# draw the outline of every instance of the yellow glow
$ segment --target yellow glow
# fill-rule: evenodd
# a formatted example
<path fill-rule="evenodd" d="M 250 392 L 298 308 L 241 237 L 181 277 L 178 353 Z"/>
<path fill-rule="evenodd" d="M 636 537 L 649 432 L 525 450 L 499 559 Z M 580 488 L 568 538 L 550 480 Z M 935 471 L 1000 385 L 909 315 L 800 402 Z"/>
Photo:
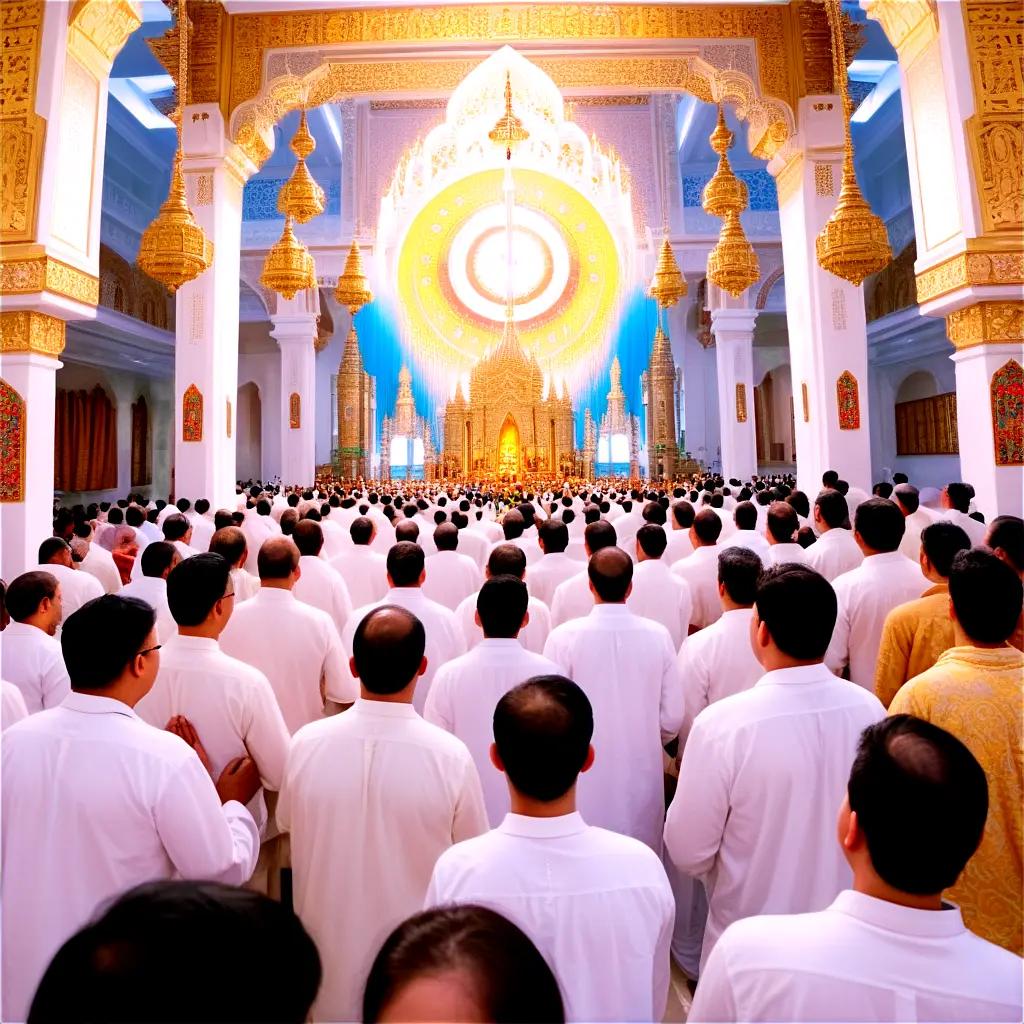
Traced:
<path fill-rule="evenodd" d="M 519 472 L 520 445 L 520 434 L 514 419 L 509 415 L 502 426 L 498 449 L 498 471 L 500 476 L 510 476 Z"/>

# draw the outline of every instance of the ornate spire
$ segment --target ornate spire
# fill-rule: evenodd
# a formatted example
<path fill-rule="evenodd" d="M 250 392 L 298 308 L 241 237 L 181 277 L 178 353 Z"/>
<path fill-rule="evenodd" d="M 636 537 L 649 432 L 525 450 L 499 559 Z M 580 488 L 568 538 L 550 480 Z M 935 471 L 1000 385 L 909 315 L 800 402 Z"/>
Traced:
<path fill-rule="evenodd" d="M 607 396 L 609 400 L 625 397 L 621 382 L 621 365 L 617 355 L 613 360 L 610 371 L 611 390 Z"/>

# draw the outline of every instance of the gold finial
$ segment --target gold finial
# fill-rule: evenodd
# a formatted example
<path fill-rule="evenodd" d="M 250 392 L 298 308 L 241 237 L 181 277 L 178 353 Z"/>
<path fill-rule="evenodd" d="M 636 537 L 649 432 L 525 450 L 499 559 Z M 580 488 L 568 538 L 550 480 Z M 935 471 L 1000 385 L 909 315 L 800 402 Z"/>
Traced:
<path fill-rule="evenodd" d="M 518 117 L 514 113 L 512 109 L 512 92 L 510 71 L 507 71 L 504 93 L 505 103 L 505 111 L 494 127 L 489 133 L 489 139 L 496 144 L 506 146 L 506 159 L 511 160 L 512 150 L 514 146 L 528 138 L 529 134 Z"/>
<path fill-rule="evenodd" d="M 335 298 L 339 303 L 348 307 L 350 314 L 354 315 L 365 305 L 373 301 L 373 294 L 369 287 L 363 266 L 361 252 L 354 237 L 343 270 L 336 287 Z"/>
<path fill-rule="evenodd" d="M 687 292 L 686 282 L 682 275 L 669 240 L 666 233 L 660 249 L 655 272 L 648 290 L 648 295 L 657 301 L 660 308 L 668 308 L 676 304 Z"/>
<path fill-rule="evenodd" d="M 291 300 L 299 290 L 317 287 L 314 259 L 304 244 L 295 236 L 292 226 L 292 218 L 288 214 L 285 221 L 285 226 L 281 237 L 268 252 L 259 283 Z"/>

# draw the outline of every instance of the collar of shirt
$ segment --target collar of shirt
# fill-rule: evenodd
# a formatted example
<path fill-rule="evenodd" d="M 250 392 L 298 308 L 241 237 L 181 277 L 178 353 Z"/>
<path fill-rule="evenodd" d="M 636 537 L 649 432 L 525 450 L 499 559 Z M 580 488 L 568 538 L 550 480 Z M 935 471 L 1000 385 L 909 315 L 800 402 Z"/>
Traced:
<path fill-rule="evenodd" d="M 741 616 L 748 620 L 752 618 L 753 614 L 753 607 L 742 607 L 740 608 L 724 609 L 720 618 L 723 619 L 729 616 L 731 616 L 738 619 Z"/>
<path fill-rule="evenodd" d="M 716 545 L 702 545 L 694 548 L 692 554 L 687 557 L 699 561 L 704 561 L 715 560 L 716 562 L 721 549 Z"/>
<path fill-rule="evenodd" d="M 177 633 L 167 641 L 164 647 L 172 646 L 196 652 L 205 652 L 216 651 L 220 649 L 218 640 L 212 638 L 193 636 Z"/>
<path fill-rule="evenodd" d="M 78 693 L 73 691 L 65 697 L 60 706 L 66 710 L 90 714 L 119 714 L 130 718 L 138 719 L 134 709 L 117 699 L 91 694 Z"/>
<path fill-rule="evenodd" d="M 793 684 L 797 685 L 820 682 L 835 678 L 822 661 L 811 665 L 789 667 L 766 672 L 757 682 L 755 686 L 786 685 Z"/>
<path fill-rule="evenodd" d="M 950 938 L 966 931 L 959 908 L 953 905 L 944 903 L 941 911 L 925 910 L 903 906 L 852 890 L 843 890 L 828 909 L 846 915 L 883 930 L 924 938 Z"/>
<path fill-rule="evenodd" d="M 921 596 L 924 597 L 934 596 L 940 594 L 948 594 L 948 583 L 941 583 L 939 584 L 935 584 L 925 591 Z"/>
<path fill-rule="evenodd" d="M 1002 670 L 1019 666 L 1024 662 L 1024 654 L 1008 644 L 998 648 L 980 648 L 968 645 L 950 647 L 937 658 L 936 665 L 952 662 L 960 662 L 982 669 Z"/>
<path fill-rule="evenodd" d="M 818 543 L 825 543 L 832 544 L 843 543 L 848 540 L 856 543 L 851 532 L 841 527 L 835 527 L 827 530 L 819 535 Z"/>
<path fill-rule="evenodd" d="M 37 639 L 43 636 L 48 636 L 45 631 L 36 626 L 29 623 L 24 623 L 11 620 L 6 629 L 7 637 L 14 637 L 21 636 L 33 639 Z"/>
<path fill-rule="evenodd" d="M 911 561 L 897 549 L 896 551 L 876 553 L 871 555 L 866 555 L 862 564 L 873 569 L 881 568 L 886 565 L 902 563 L 904 561 Z"/>
<path fill-rule="evenodd" d="M 522 645 L 520 641 L 517 637 L 511 638 L 485 638 L 476 645 L 476 649 L 513 649 L 522 650 Z"/>
<path fill-rule="evenodd" d="M 599 603 L 595 602 L 594 606 L 588 615 L 599 618 L 612 617 L 624 617 L 632 614 L 625 603 Z"/>
<path fill-rule="evenodd" d="M 774 549 L 778 549 L 778 553 L 781 554 L 792 551 L 794 549 L 800 549 L 801 553 L 804 549 L 798 543 L 792 542 L 778 542 L 770 546 Z"/>
<path fill-rule="evenodd" d="M 581 833 L 588 827 L 578 811 L 566 815 L 551 817 L 537 817 L 521 815 L 509 812 L 496 830 L 506 834 L 531 838 L 558 838 Z"/>
<path fill-rule="evenodd" d="M 265 587 L 261 585 L 259 592 L 255 595 L 254 600 L 264 603 L 284 603 L 297 600 L 291 590 L 277 587 Z"/>
<path fill-rule="evenodd" d="M 402 702 L 380 701 L 365 698 L 360 695 L 348 713 L 357 712 L 364 715 L 386 718 L 405 719 L 418 717 L 414 707 L 411 703 Z"/>
<path fill-rule="evenodd" d="M 383 604 L 392 603 L 403 604 L 404 602 L 417 603 L 422 603 L 428 600 L 420 587 L 412 586 L 408 587 L 393 587 L 389 588 L 381 603 Z"/>

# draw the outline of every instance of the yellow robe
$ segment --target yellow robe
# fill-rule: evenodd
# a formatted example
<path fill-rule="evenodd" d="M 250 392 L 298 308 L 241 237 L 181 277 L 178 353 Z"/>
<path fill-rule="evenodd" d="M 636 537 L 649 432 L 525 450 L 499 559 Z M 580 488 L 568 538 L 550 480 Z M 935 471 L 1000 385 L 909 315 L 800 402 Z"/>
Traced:
<path fill-rule="evenodd" d="M 907 713 L 931 722 L 956 736 L 970 749 L 986 773 L 989 787 L 989 811 L 981 844 L 947 897 L 960 906 L 965 923 L 975 933 L 1020 955 L 1024 951 L 1022 890 L 1024 886 L 1024 752 L 1022 732 L 1022 705 L 1024 701 L 1024 654 L 1009 645 L 996 649 L 982 649 L 971 646 L 952 647 L 941 655 L 934 666 L 903 686 L 891 703 L 890 714 Z"/>

